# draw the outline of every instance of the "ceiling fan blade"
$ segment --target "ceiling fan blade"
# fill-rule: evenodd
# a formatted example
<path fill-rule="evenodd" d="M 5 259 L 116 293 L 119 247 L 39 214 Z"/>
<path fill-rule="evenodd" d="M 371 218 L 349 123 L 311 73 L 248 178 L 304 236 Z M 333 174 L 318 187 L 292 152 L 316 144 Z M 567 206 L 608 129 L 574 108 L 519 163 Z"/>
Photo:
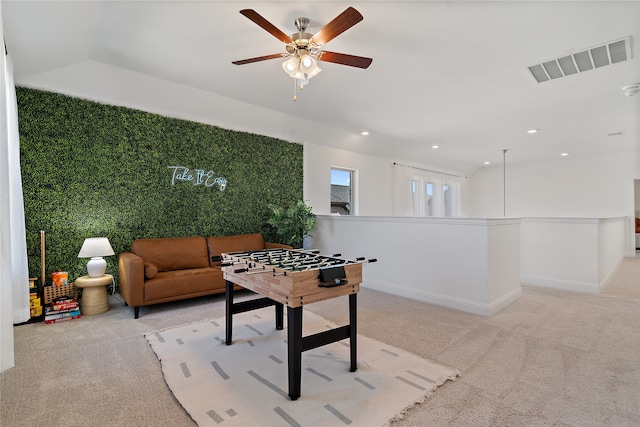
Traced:
<path fill-rule="evenodd" d="M 261 27 L 284 43 L 291 43 L 292 41 L 291 37 L 280 30 L 259 14 L 255 10 L 251 9 L 242 9 L 240 13 Z"/>
<path fill-rule="evenodd" d="M 323 45 L 364 19 L 363 17 L 354 7 L 349 7 L 339 15 L 327 24 L 311 37 L 314 42 L 319 45 Z"/>
<path fill-rule="evenodd" d="M 346 54 L 327 51 L 322 51 L 317 54 L 318 60 L 328 62 L 361 68 L 365 69 L 369 67 L 373 60 L 372 58 L 369 58 Z"/>
<path fill-rule="evenodd" d="M 285 56 L 285 54 L 270 54 L 272 55 L 268 55 L 257 57 L 242 60 L 232 61 L 233 64 L 237 65 L 241 65 L 267 60 L 281 58 Z"/>

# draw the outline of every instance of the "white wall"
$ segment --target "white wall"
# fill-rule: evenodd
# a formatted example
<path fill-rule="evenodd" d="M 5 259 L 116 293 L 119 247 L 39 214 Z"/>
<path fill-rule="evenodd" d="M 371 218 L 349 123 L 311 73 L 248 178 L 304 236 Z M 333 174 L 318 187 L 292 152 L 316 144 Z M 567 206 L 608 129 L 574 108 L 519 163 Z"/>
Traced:
<path fill-rule="evenodd" d="M 359 215 L 378 216 L 393 216 L 392 194 L 393 182 L 393 168 L 392 161 L 371 156 L 363 155 L 348 151 L 306 143 L 304 147 L 304 191 L 305 199 L 309 205 L 313 207 L 314 213 L 322 215 L 331 213 L 330 204 L 331 200 L 330 177 L 330 171 L 332 167 L 337 167 L 356 170 L 358 183 L 356 195 Z"/>
<path fill-rule="evenodd" d="M 633 180 L 638 177 L 637 162 L 638 151 L 602 156 L 575 158 L 565 158 L 550 162 L 518 165 L 506 165 L 506 216 L 513 217 L 591 217 L 596 218 L 626 216 L 631 215 L 633 208 Z M 503 166 L 479 169 L 472 177 L 471 215 L 481 217 L 494 217 L 503 216 Z"/>
<path fill-rule="evenodd" d="M 636 218 L 640 218 L 640 179 L 636 179 L 634 182 L 634 196 L 635 204 L 634 202 L 635 208 L 635 216 Z"/>
<path fill-rule="evenodd" d="M 330 213 L 330 168 L 337 167 L 355 170 L 358 172 L 357 200 L 358 206 L 358 216 L 394 216 L 394 168 L 401 167 L 393 165 L 394 159 L 387 159 L 309 143 L 304 143 L 304 193 L 306 202 L 312 206 L 315 214 L 324 215 Z M 463 217 L 468 211 L 469 180 L 461 179 L 462 207 Z M 429 169 L 434 167 L 428 165 L 412 164 L 411 166 L 421 167 Z M 456 173 L 449 171 L 442 171 L 449 173 Z"/>
<path fill-rule="evenodd" d="M 609 279 L 616 270 L 621 260 L 625 255 L 625 217 L 616 218 L 600 219 L 598 226 L 598 251 L 599 255 L 598 260 L 598 282 L 600 290 L 604 287 Z"/>
<path fill-rule="evenodd" d="M 576 158 L 563 158 L 556 161 L 532 164 L 509 165 L 507 158 L 506 175 L 506 217 L 556 217 L 579 218 L 604 218 L 625 217 L 625 252 L 629 257 L 635 253 L 634 216 L 634 179 L 640 178 L 640 151 L 608 155 Z M 481 217 L 503 217 L 503 170 L 501 166 L 481 169 L 472 176 L 470 208 L 471 215 Z"/>
<path fill-rule="evenodd" d="M 634 178 L 640 177 L 637 160 L 638 152 L 605 156 L 561 159 L 557 161 L 522 165 L 509 165 L 507 160 L 506 177 L 506 217 L 570 217 L 601 218 L 627 216 L 634 217 Z M 393 216 L 393 189 L 394 171 L 393 160 L 359 154 L 348 151 L 306 143 L 304 164 L 305 176 L 304 192 L 305 198 L 317 214 L 328 214 L 330 210 L 329 170 L 333 165 L 358 170 L 360 174 L 359 199 L 361 216 Z M 503 171 L 501 166 L 480 169 L 463 183 L 463 216 L 483 218 L 503 217 Z"/>
<path fill-rule="evenodd" d="M 601 219 L 597 218 L 564 218 L 524 218 L 521 227 L 522 244 L 521 274 L 523 283 L 538 285 L 581 292 L 598 293 L 605 287 L 608 279 L 615 271 L 625 252 L 625 217 Z"/>

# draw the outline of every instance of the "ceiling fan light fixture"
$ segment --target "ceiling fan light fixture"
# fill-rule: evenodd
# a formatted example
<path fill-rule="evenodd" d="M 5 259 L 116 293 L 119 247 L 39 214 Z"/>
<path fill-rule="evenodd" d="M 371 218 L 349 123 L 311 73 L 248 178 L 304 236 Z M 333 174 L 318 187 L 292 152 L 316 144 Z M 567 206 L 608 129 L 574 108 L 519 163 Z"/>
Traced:
<path fill-rule="evenodd" d="M 241 9 L 240 13 L 285 44 L 286 53 L 266 55 L 231 62 L 236 65 L 241 65 L 284 57 L 288 58 L 282 64 L 283 71 L 294 79 L 294 101 L 296 100 L 295 89 L 300 82 L 301 87 L 321 71 L 317 64 L 317 60 L 366 69 L 371 63 L 373 59 L 335 52 L 322 51 L 321 47 L 336 37 L 363 20 L 363 16 L 354 7 L 349 7 L 322 27 L 314 35 L 306 32 L 310 22 L 308 18 L 300 17 L 294 22 L 298 32 L 290 35 L 283 32 L 253 9 Z"/>
<path fill-rule="evenodd" d="M 310 54 L 304 53 L 300 58 L 300 63 L 299 70 L 305 74 L 307 79 L 310 79 L 319 73 L 322 70 L 318 67 L 317 62 Z"/>
<path fill-rule="evenodd" d="M 310 55 L 305 53 L 306 54 L 301 55 L 300 60 L 300 68 L 302 72 L 308 73 L 314 70 L 317 66 L 317 62 Z"/>
<path fill-rule="evenodd" d="M 314 69 L 304 74 L 307 76 L 307 79 L 310 79 L 315 76 L 322 71 L 317 65 L 316 65 Z"/>
<path fill-rule="evenodd" d="M 293 56 L 288 59 L 284 61 L 282 65 L 283 69 L 289 76 L 294 77 L 298 71 L 299 65 L 299 61 L 297 57 Z"/>

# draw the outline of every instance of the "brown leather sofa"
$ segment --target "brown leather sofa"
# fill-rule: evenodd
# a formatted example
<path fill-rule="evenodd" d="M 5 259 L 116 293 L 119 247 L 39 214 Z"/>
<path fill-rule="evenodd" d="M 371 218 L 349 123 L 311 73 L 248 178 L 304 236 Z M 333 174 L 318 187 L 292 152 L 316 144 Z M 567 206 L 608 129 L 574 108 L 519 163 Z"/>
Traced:
<path fill-rule="evenodd" d="M 291 248 L 290 246 L 270 243 L 265 243 L 261 234 L 245 234 L 241 235 L 216 237 L 196 237 L 151 238 L 135 240 L 131 246 L 131 251 L 119 254 L 119 284 L 120 292 L 127 304 L 134 308 L 134 318 L 139 318 L 139 307 L 160 303 L 225 292 L 225 282 L 221 269 L 219 256 L 223 253 L 284 247 Z"/>

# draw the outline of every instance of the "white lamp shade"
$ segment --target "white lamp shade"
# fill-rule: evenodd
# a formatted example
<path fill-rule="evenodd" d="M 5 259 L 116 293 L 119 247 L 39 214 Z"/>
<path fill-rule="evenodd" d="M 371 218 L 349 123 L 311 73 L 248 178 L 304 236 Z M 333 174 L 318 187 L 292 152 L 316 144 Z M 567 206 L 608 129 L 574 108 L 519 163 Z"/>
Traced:
<path fill-rule="evenodd" d="M 100 277 L 104 275 L 106 271 L 106 262 L 101 256 L 110 256 L 115 254 L 107 238 L 105 237 L 100 237 L 96 238 L 86 238 L 78 255 L 79 258 L 91 258 L 87 264 L 87 271 L 90 277 Z"/>
<path fill-rule="evenodd" d="M 108 238 L 104 237 L 97 237 L 93 238 L 87 238 L 84 242 L 78 255 L 79 258 L 86 258 L 107 256 L 111 256 L 115 254 L 108 240 Z"/>

